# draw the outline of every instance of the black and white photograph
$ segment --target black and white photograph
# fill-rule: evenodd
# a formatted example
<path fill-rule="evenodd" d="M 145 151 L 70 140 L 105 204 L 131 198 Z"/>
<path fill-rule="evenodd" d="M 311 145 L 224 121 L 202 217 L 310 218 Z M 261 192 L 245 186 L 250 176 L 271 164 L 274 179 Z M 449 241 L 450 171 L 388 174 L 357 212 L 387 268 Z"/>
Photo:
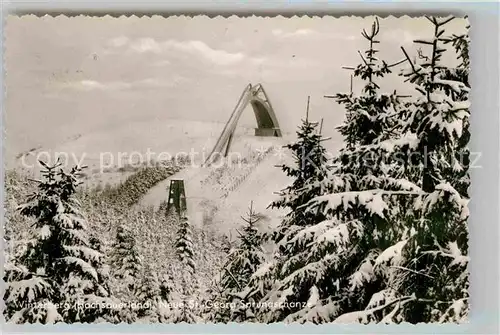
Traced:
<path fill-rule="evenodd" d="M 234 16 L 59 16 L 12 15 L 5 18 L 4 39 L 4 288 L 4 319 L 11 324 L 176 324 L 281 323 L 312 324 L 376 324 L 467 323 L 469 319 L 469 202 L 470 172 L 481 157 L 469 149 L 470 138 L 469 23 L 467 16 Z"/>

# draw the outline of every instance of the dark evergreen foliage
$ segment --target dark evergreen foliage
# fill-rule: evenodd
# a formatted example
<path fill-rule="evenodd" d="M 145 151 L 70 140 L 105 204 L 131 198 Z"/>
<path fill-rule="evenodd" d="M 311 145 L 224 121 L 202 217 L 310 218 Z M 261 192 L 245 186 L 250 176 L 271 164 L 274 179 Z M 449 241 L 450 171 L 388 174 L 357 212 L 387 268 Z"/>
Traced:
<path fill-rule="evenodd" d="M 28 202 L 20 207 L 21 215 L 35 219 L 34 225 L 39 232 L 30 242 L 25 253 L 7 267 L 5 277 L 7 286 L 4 298 L 6 303 L 5 316 L 11 322 L 49 323 L 58 322 L 94 322 L 112 314 L 107 306 L 111 303 L 103 270 L 103 255 L 95 249 L 96 245 L 95 237 L 91 240 L 86 220 L 80 210 L 80 205 L 74 196 L 79 183 L 80 167 L 75 167 L 68 173 L 60 169 L 60 164 L 49 166 L 41 162 L 45 169 L 42 173 L 42 180 L 38 181 L 38 190 L 28 198 Z"/>

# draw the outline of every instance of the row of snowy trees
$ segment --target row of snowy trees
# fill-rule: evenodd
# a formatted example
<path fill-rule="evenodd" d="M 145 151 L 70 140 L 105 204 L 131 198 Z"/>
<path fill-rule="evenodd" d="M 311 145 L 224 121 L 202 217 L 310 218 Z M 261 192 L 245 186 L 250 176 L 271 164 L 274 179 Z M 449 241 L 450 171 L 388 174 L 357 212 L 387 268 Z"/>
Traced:
<path fill-rule="evenodd" d="M 392 65 L 377 57 L 377 37 L 380 27 L 377 19 L 370 30 L 361 33 L 368 43 L 367 51 L 360 53 L 362 63 L 354 69 L 354 77 L 362 80 L 365 84 L 360 94 L 339 94 L 334 98 L 346 109 L 346 120 L 338 129 L 344 137 L 344 146 L 335 158 L 327 160 L 318 124 L 305 119 L 297 132 L 298 141 L 287 147 L 294 153 L 296 164 L 281 169 L 295 180 L 271 206 L 289 209 L 289 214 L 273 232 L 263 237 L 249 230 L 242 235 L 241 246 L 231 254 L 229 262 L 221 273 L 220 293 L 216 297 L 223 301 L 240 303 L 218 311 L 213 317 L 220 322 L 232 321 L 341 323 L 360 322 L 463 322 L 468 314 L 468 219 L 469 153 L 467 147 L 469 136 L 469 64 L 467 34 L 447 36 L 446 26 L 453 18 L 429 18 L 434 34 L 428 38 L 414 41 L 422 47 L 420 58 L 412 60 L 403 47 L 404 60 Z M 376 79 L 392 74 L 392 68 L 403 63 L 405 67 L 399 75 L 414 85 L 416 93 L 410 97 L 382 93 Z M 265 259 L 261 248 L 264 241 L 271 241 L 277 246 L 271 260 Z M 460 63 L 455 66 L 446 65 L 442 60 L 445 52 L 455 52 Z"/>
<path fill-rule="evenodd" d="M 45 168 L 39 181 L 37 191 L 28 198 L 26 203 L 19 208 L 21 214 L 33 222 L 34 233 L 32 239 L 22 248 L 18 248 L 14 254 L 10 253 L 7 258 L 4 280 L 6 284 L 4 316 L 9 323 L 48 323 L 145 322 L 156 322 L 171 323 L 196 321 L 191 309 L 189 288 L 193 286 L 194 255 L 189 222 L 185 214 L 167 213 L 179 228 L 176 245 L 180 264 L 173 264 L 168 278 L 160 279 L 150 264 L 144 264 L 132 232 L 125 224 L 116 228 L 116 239 L 109 250 L 105 250 L 104 242 L 89 226 L 89 222 L 76 196 L 77 187 L 80 183 L 81 168 L 75 167 L 69 173 L 62 170 L 59 163 L 51 167 L 41 162 Z M 175 277 L 180 273 L 183 279 L 180 283 Z"/>

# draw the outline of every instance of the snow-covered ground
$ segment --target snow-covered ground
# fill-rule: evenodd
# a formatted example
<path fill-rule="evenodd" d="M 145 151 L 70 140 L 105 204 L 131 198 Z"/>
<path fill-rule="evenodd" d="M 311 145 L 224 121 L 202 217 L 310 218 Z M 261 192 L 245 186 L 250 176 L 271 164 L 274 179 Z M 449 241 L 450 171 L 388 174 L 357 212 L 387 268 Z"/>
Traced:
<path fill-rule="evenodd" d="M 253 209 L 261 215 L 260 223 L 263 230 L 275 224 L 283 212 L 266 208 L 276 196 L 275 193 L 288 185 L 290 181 L 276 165 L 281 164 L 289 158 L 289 153 L 281 149 L 287 140 L 283 138 L 255 137 L 249 134 L 240 134 L 235 137 L 228 157 L 224 160 L 214 162 L 211 166 L 203 166 L 196 164 L 185 169 L 157 185 L 142 199 L 140 204 L 157 206 L 168 198 L 168 191 L 171 179 L 184 179 L 189 216 L 192 223 L 201 227 L 208 226 L 218 232 L 229 235 L 230 239 L 236 237 L 236 230 L 243 222 L 240 217 L 247 213 L 249 205 L 253 200 Z"/>
<path fill-rule="evenodd" d="M 92 169 L 96 169 L 125 165 L 140 158 L 146 160 L 148 151 L 150 158 L 154 159 L 161 155 L 174 155 L 180 152 L 188 152 L 193 148 L 197 150 L 210 149 L 223 127 L 224 123 L 192 121 L 177 119 L 151 119 L 146 121 L 119 123 L 114 126 L 103 129 L 97 129 L 92 132 L 75 135 L 66 141 L 50 147 L 39 147 L 23 158 L 17 157 L 16 164 L 31 164 L 38 158 L 45 158 L 54 159 L 57 152 L 68 156 L 69 160 L 68 165 L 80 162 L 87 165 Z"/>
<path fill-rule="evenodd" d="M 168 200 L 168 191 L 171 179 L 184 179 L 188 208 L 191 221 L 201 228 L 209 226 L 214 230 L 233 238 L 237 236 L 236 230 L 242 223 L 241 216 L 245 216 L 251 201 L 255 211 L 261 215 L 260 224 L 264 230 L 276 224 L 284 213 L 278 210 L 267 208 L 278 192 L 292 181 L 276 166 L 291 159 L 289 152 L 281 147 L 287 143 L 295 140 L 295 133 L 283 131 L 283 138 L 255 137 L 253 127 L 239 126 L 236 131 L 229 156 L 224 162 L 218 161 L 208 167 L 201 166 L 224 127 L 223 123 L 213 122 L 189 121 L 180 119 L 153 120 L 127 123 L 81 135 L 76 135 L 52 148 L 39 147 L 23 157 L 18 157 L 16 165 L 35 166 L 34 174 L 37 175 L 36 159 L 53 162 L 57 153 L 62 154 L 68 167 L 80 163 L 88 166 L 88 184 L 114 184 L 125 180 L 132 172 L 119 170 L 119 168 L 151 160 L 163 160 L 178 154 L 187 154 L 194 158 L 194 163 L 152 188 L 143 198 L 138 205 L 147 205 L 158 206 L 163 201 Z"/>

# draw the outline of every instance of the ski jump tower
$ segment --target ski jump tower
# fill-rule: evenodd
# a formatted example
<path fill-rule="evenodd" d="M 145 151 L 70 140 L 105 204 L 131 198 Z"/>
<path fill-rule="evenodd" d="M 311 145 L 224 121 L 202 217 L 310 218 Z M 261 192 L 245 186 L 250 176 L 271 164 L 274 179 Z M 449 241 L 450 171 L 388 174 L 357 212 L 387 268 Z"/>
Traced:
<path fill-rule="evenodd" d="M 185 191 L 184 180 L 177 179 L 173 179 L 170 183 L 168 200 L 167 207 L 167 211 L 174 207 L 179 216 L 187 211 Z"/>
<path fill-rule="evenodd" d="M 250 104 L 254 112 L 257 123 L 257 128 L 255 128 L 255 136 L 262 136 L 281 137 L 282 135 L 275 113 L 268 97 L 262 85 L 258 84 L 254 86 L 252 84 L 248 84 L 239 99 L 237 104 L 210 154 L 205 162 L 205 166 L 209 165 L 222 155 L 227 156 L 229 151 L 237 124 L 245 108 Z"/>

